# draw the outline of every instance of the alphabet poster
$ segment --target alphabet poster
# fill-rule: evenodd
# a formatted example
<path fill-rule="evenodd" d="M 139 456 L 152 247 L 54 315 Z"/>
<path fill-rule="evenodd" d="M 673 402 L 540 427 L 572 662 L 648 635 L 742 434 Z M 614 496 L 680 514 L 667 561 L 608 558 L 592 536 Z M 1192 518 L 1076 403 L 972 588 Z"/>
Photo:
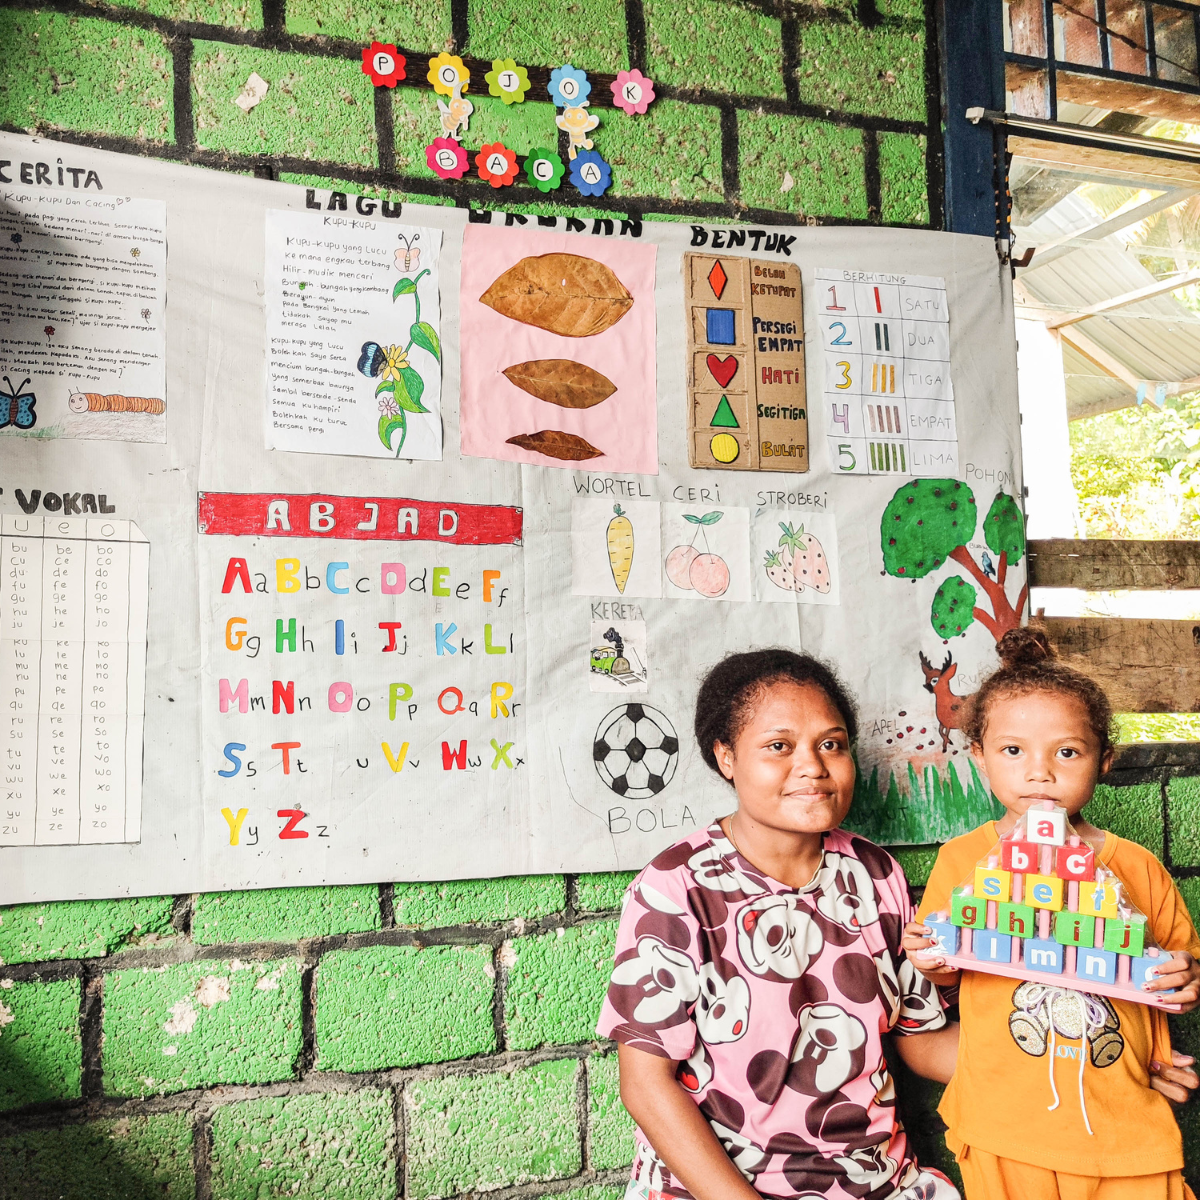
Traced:
<path fill-rule="evenodd" d="M 859 699 L 858 782 L 849 825 L 886 844 L 943 840 L 991 816 L 987 784 L 970 761 L 957 714 L 1027 605 L 1011 300 L 989 240 L 879 228 L 728 226 L 596 217 L 540 217 L 374 200 L 0 133 L 15 184 L 0 192 L 0 261 L 42 271 L 33 299 L 0 289 L 0 462 L 0 766 L 0 903 L 205 890 L 631 869 L 733 805 L 728 786 L 705 767 L 692 738 L 695 696 L 702 674 L 730 651 L 782 645 L 832 661 Z M 849 310 L 845 279 L 856 309 L 845 336 L 874 339 L 873 287 L 932 287 L 941 315 L 899 315 L 875 366 L 893 352 L 898 395 L 918 349 L 936 355 L 945 411 L 906 398 L 883 460 L 844 470 L 842 416 L 870 422 L 866 393 L 838 397 L 827 299 Z M 732 374 L 698 386 L 695 355 L 754 363 L 754 393 Z M 111 305 L 94 306 L 89 288 L 112 277 Z M 942 446 L 936 471 L 922 444 Z M 79 289 L 56 291 L 55 269 Z"/>

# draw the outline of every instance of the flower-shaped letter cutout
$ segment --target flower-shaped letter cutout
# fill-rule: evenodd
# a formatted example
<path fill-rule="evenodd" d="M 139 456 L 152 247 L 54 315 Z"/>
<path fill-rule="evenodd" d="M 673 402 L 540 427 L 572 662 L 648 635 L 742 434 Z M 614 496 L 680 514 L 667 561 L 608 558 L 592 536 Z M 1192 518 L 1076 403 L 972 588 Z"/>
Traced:
<path fill-rule="evenodd" d="M 456 140 L 439 136 L 425 148 L 428 167 L 442 179 L 461 179 L 470 167 L 467 153 Z"/>
<path fill-rule="evenodd" d="M 484 145 L 479 153 L 474 158 L 480 177 L 486 181 L 494 188 L 512 185 L 518 171 L 516 154 L 501 143 L 497 142 L 492 144 Z"/>
<path fill-rule="evenodd" d="M 535 148 L 530 150 L 525 162 L 525 172 L 530 183 L 544 194 L 559 188 L 566 168 L 557 152 L 542 148 Z"/>
<path fill-rule="evenodd" d="M 517 65 L 513 59 L 495 59 L 492 64 L 492 70 L 485 74 L 491 96 L 500 98 L 506 106 L 515 103 L 522 103 L 531 86 L 526 69 Z"/>
<path fill-rule="evenodd" d="M 470 75 L 460 56 L 453 56 L 444 52 L 429 60 L 428 80 L 433 87 L 436 93 L 449 97 L 464 93 L 468 90 Z"/>
<path fill-rule="evenodd" d="M 646 77 L 637 69 L 629 71 L 621 71 L 610 85 L 615 105 L 631 116 L 646 113 L 648 106 L 656 98 L 652 80 Z"/>
<path fill-rule="evenodd" d="M 362 48 L 362 72 L 370 77 L 374 86 L 395 87 L 398 81 L 406 77 L 405 65 L 407 60 L 399 53 L 395 45 L 373 41 L 371 46 Z"/>
<path fill-rule="evenodd" d="M 551 99 L 557 107 L 568 107 L 582 104 L 590 94 L 591 86 L 585 71 L 575 68 L 569 63 L 552 71 L 548 90 Z"/>
<path fill-rule="evenodd" d="M 584 150 L 579 152 L 571 163 L 570 170 L 570 181 L 583 196 L 600 196 L 609 188 L 611 181 L 611 167 L 595 150 Z"/>

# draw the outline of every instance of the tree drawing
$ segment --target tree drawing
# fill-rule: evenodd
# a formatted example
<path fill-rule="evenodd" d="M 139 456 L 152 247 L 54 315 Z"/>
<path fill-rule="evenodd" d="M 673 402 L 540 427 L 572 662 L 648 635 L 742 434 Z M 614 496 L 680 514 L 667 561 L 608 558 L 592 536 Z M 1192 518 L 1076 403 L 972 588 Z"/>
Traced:
<path fill-rule="evenodd" d="M 968 484 L 952 479 L 914 479 L 898 488 L 885 510 L 881 522 L 881 543 L 886 574 L 903 579 L 921 579 L 951 561 L 966 569 L 975 584 L 955 573 L 942 582 L 931 604 L 931 625 L 939 637 L 946 639 L 963 634 L 977 619 L 997 642 L 1008 630 L 1018 626 L 1027 600 L 1028 585 L 1023 586 L 1014 605 L 1009 602 L 1005 588 L 1008 567 L 1019 563 L 1026 550 L 1023 517 L 1014 498 L 999 490 L 984 520 L 983 538 L 997 561 L 983 552 L 981 566 L 966 548 L 977 532 L 976 500 Z M 985 593 L 991 611 L 978 605 L 980 588 Z"/>

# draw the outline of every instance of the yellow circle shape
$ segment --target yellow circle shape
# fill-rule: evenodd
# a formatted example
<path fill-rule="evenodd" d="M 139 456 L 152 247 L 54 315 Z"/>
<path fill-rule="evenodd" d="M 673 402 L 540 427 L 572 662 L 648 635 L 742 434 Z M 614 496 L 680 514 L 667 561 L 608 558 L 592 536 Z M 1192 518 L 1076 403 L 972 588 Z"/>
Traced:
<path fill-rule="evenodd" d="M 718 433 L 712 437 L 710 444 L 710 450 L 715 460 L 726 464 L 734 462 L 740 454 L 740 445 L 736 438 L 727 433 Z"/>

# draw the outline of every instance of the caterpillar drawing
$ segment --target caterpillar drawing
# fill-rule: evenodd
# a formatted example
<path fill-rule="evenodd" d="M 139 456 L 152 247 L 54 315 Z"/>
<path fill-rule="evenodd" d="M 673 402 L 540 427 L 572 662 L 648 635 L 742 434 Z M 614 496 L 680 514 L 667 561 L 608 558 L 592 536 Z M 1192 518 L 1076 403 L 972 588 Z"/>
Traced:
<path fill-rule="evenodd" d="M 71 411 L 76 413 L 89 412 L 142 412 L 161 415 L 165 410 L 164 400 L 156 398 L 132 397 L 118 394 L 106 395 L 91 393 L 76 392 L 69 395 L 68 406 Z"/>

